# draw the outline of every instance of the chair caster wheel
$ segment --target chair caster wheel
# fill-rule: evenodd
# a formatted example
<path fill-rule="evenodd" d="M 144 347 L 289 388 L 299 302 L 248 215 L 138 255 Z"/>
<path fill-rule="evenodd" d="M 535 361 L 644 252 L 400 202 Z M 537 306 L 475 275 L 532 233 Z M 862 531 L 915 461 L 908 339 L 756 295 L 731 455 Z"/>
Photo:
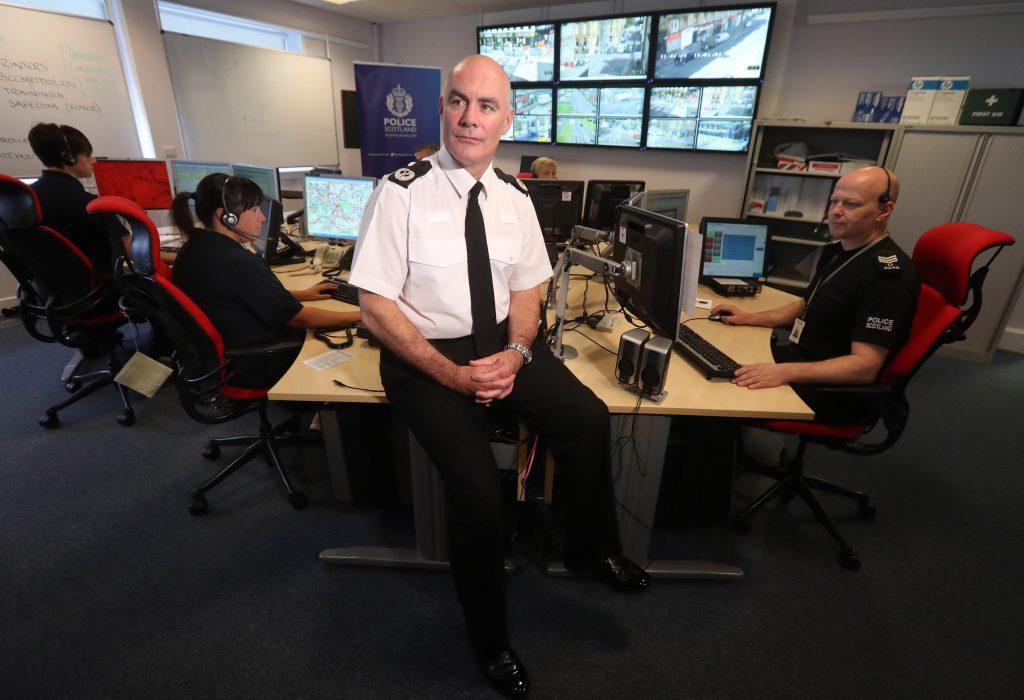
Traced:
<path fill-rule="evenodd" d="M 872 505 L 866 501 L 859 504 L 858 512 L 861 517 L 868 518 L 873 518 L 876 513 L 876 508 Z"/>
<path fill-rule="evenodd" d="M 77 391 L 81 388 L 81 383 L 78 381 L 69 381 L 64 384 L 64 387 L 67 393 L 72 394 Z"/>
<path fill-rule="evenodd" d="M 202 451 L 202 456 L 207 459 L 212 460 L 219 458 L 220 454 L 220 446 L 214 443 L 209 443 Z"/>
<path fill-rule="evenodd" d="M 59 425 L 59 419 L 57 413 L 52 410 L 47 410 L 46 414 L 38 420 L 39 424 L 40 425 L 45 428 L 53 428 Z"/>
<path fill-rule="evenodd" d="M 854 571 L 859 570 L 861 563 L 858 553 L 849 545 L 845 545 L 840 549 L 839 558 L 840 564 L 846 569 Z"/>
<path fill-rule="evenodd" d="M 193 515 L 201 515 L 207 512 L 208 508 L 208 503 L 203 494 L 197 491 L 193 493 L 188 506 L 189 512 Z"/>
<path fill-rule="evenodd" d="M 136 417 L 133 410 L 128 410 L 118 415 L 117 420 L 119 424 L 126 427 L 134 425 L 136 421 Z"/>
<path fill-rule="evenodd" d="M 745 535 L 750 533 L 753 528 L 752 524 L 749 518 L 738 515 L 733 519 L 733 529 L 736 534 Z"/>
<path fill-rule="evenodd" d="M 291 504 L 295 510 L 302 510 L 308 506 L 308 499 L 304 492 L 298 491 L 294 491 L 289 493 L 288 497 Z"/>

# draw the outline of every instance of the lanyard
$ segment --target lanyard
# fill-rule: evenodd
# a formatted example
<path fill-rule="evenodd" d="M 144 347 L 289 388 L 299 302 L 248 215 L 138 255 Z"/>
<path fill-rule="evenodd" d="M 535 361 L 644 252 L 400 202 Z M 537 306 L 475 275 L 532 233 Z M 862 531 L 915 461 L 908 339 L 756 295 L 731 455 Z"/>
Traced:
<path fill-rule="evenodd" d="M 887 232 L 880 237 L 863 247 L 854 254 L 848 258 L 838 267 L 817 283 L 811 293 L 806 303 L 801 319 L 805 318 L 807 313 L 816 294 L 819 289 L 830 281 L 844 268 L 855 259 L 889 236 Z"/>

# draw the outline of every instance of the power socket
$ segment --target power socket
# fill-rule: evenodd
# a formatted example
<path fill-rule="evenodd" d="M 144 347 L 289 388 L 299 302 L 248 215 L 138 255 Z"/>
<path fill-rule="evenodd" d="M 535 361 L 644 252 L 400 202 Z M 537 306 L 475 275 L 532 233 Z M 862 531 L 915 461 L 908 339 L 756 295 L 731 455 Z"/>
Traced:
<path fill-rule="evenodd" d="M 594 329 L 604 332 L 610 333 L 618 323 L 621 318 L 621 314 L 617 313 L 606 313 L 596 325 Z"/>

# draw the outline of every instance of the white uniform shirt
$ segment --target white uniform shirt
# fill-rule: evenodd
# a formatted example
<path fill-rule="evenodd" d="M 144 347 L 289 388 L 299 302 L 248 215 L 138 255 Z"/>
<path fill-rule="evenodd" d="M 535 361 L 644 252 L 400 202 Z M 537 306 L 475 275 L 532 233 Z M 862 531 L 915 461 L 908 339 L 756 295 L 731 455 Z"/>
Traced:
<path fill-rule="evenodd" d="M 447 339 L 472 335 L 472 322 L 464 227 L 468 193 L 477 182 L 444 148 L 429 158 L 432 168 L 405 187 L 385 178 L 371 196 L 362 219 L 350 281 L 355 286 L 393 300 L 416 328 L 428 339 Z M 499 178 L 490 164 L 480 180 L 484 187 L 478 199 L 484 219 L 494 292 L 496 322 L 507 318 L 511 292 L 534 288 L 553 274 L 533 204 L 522 189 Z"/>

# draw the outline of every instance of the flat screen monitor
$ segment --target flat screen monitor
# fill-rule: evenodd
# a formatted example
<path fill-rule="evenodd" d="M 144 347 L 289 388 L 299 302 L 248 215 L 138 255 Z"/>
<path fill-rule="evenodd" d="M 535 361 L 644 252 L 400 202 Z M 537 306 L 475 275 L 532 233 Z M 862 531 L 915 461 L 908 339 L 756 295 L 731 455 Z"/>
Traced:
<path fill-rule="evenodd" d="M 488 56 L 497 61 L 504 68 L 511 82 L 532 82 L 553 81 L 554 74 L 555 27 L 553 23 L 540 23 L 503 26 L 483 27 L 478 28 L 478 53 Z"/>
<path fill-rule="evenodd" d="M 261 211 L 265 219 L 262 226 L 259 238 L 253 242 L 253 246 L 269 265 L 273 255 L 277 250 L 283 222 L 283 213 L 281 205 L 278 200 L 265 197 L 260 204 Z"/>
<path fill-rule="evenodd" d="M 233 175 L 250 179 L 259 186 L 265 198 L 281 201 L 281 192 L 278 168 L 246 164 L 232 164 Z"/>
<path fill-rule="evenodd" d="M 616 298 L 626 310 L 634 314 L 659 335 L 675 340 L 685 297 L 694 298 L 696 291 L 697 275 L 686 276 L 686 224 L 655 213 L 624 204 L 617 211 L 611 258 L 616 261 L 632 263 L 636 272 L 633 277 L 623 276 L 615 277 L 613 283 Z"/>
<path fill-rule="evenodd" d="M 766 276 L 765 259 L 769 236 L 768 224 L 744 219 L 704 217 L 701 222 L 700 231 L 704 237 L 704 250 L 702 258 L 701 278 L 737 278 L 747 280 L 762 279 Z"/>
<path fill-rule="evenodd" d="M 745 152 L 749 146 L 751 128 L 758 97 L 758 87 L 754 85 L 706 85 L 700 87 L 694 86 L 653 87 L 651 91 L 647 135 L 647 147 L 654 149 L 691 149 L 711 151 Z"/>
<path fill-rule="evenodd" d="M 639 207 L 679 221 L 685 221 L 688 203 L 689 189 L 675 189 L 671 190 L 646 190 L 638 203 Z"/>
<path fill-rule="evenodd" d="M 773 17 L 773 5 L 738 8 L 702 8 L 687 12 L 669 12 L 658 16 L 654 79 L 697 79 L 720 80 L 724 79 L 751 80 L 762 78 Z"/>
<path fill-rule="evenodd" d="M 546 143 L 552 140 L 553 101 L 551 87 L 544 88 L 513 88 L 513 122 L 511 128 L 500 137 L 503 141 Z"/>
<path fill-rule="evenodd" d="M 582 144 L 604 146 L 620 146 L 636 148 L 640 146 L 644 98 L 644 87 L 581 87 L 561 88 L 557 89 L 557 109 L 556 142 L 566 144 Z"/>
<path fill-rule="evenodd" d="M 644 79 L 647 74 L 649 44 L 650 14 L 633 16 L 586 20 L 574 20 L 560 23 L 559 74 L 560 81 L 599 81 Z"/>
<path fill-rule="evenodd" d="M 94 166 L 94 176 L 98 195 L 103 196 L 111 195 L 123 197 L 132 201 L 146 210 L 169 209 L 173 195 L 166 162 L 162 160 L 115 160 L 99 159 Z"/>
<path fill-rule="evenodd" d="M 304 192 L 304 220 L 308 237 L 318 240 L 341 242 L 354 242 L 358 237 L 363 212 L 376 184 L 376 178 L 322 174 L 318 175 L 308 174 L 305 179 Z"/>
<path fill-rule="evenodd" d="M 581 219 L 585 183 L 581 181 L 563 180 L 546 180 L 530 179 L 524 181 L 535 209 L 545 241 L 548 245 L 568 241 L 574 226 L 580 223 Z"/>
<path fill-rule="evenodd" d="M 611 230 L 616 218 L 615 210 L 617 206 L 645 188 L 645 181 L 607 180 L 590 180 L 587 185 L 583 221 L 585 225 L 596 229 Z"/>
<path fill-rule="evenodd" d="M 231 164 L 227 163 L 201 162 L 193 161 L 172 160 L 171 165 L 174 181 L 175 192 L 179 194 L 183 192 L 195 192 L 200 181 L 205 177 L 214 173 L 232 174 Z"/>

